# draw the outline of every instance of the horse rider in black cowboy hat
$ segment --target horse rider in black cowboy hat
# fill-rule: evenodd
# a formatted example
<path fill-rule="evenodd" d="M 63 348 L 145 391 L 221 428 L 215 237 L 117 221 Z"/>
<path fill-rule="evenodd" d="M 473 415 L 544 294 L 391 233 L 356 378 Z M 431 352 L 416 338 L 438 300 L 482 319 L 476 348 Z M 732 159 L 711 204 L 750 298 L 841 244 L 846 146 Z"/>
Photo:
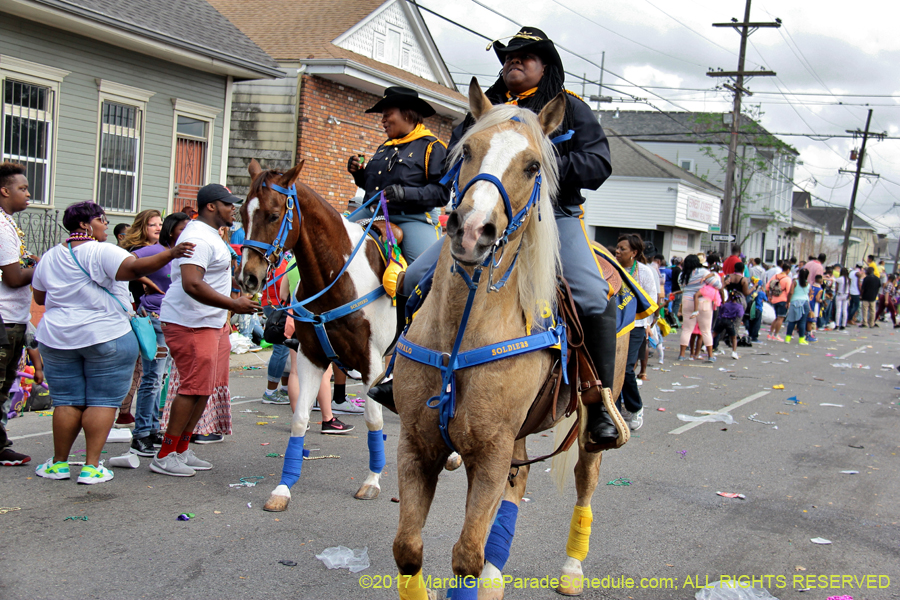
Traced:
<path fill-rule="evenodd" d="M 571 288 L 585 334 L 585 344 L 605 387 L 612 387 L 615 374 L 616 339 L 616 303 L 609 301 L 609 287 L 594 256 L 583 222 L 581 189 L 597 189 L 611 174 L 610 151 L 604 131 L 590 109 L 580 98 L 565 90 L 563 65 L 553 42 L 539 28 L 523 27 L 506 45 L 497 40 L 491 44 L 502 65 L 501 75 L 485 94 L 493 104 L 514 104 L 537 113 L 560 92 L 566 92 L 566 111 L 562 125 L 550 138 L 573 131 L 574 135 L 556 146 L 560 185 L 558 195 L 554 199 L 555 215 L 560 234 L 563 273 Z M 588 431 L 595 444 L 610 445 L 619 434 L 601 402 L 588 406 Z M 434 244 L 407 270 L 403 293 L 409 295 L 413 287 L 437 260 L 440 252 L 440 244 Z M 451 150 L 474 120 L 470 113 L 454 131 L 449 145 Z M 389 383 L 373 387 L 369 394 L 378 401 L 391 392 Z"/>
<path fill-rule="evenodd" d="M 436 111 L 412 89 L 400 86 L 386 88 L 382 98 L 365 113 L 382 113 L 381 122 L 388 139 L 380 145 L 368 162 L 362 167 L 357 154 L 349 158 L 347 168 L 358 187 L 363 188 L 367 199 L 383 191 L 388 204 L 391 222 L 401 227 L 404 235 L 400 246 L 405 258 L 410 263 L 442 236 L 436 216 L 432 217 L 429 211 L 447 204 L 450 199 L 449 189 L 439 183 L 446 154 L 446 145 L 424 126 L 423 119 L 434 115 Z M 369 218 L 373 214 L 371 210 L 360 218 Z"/>

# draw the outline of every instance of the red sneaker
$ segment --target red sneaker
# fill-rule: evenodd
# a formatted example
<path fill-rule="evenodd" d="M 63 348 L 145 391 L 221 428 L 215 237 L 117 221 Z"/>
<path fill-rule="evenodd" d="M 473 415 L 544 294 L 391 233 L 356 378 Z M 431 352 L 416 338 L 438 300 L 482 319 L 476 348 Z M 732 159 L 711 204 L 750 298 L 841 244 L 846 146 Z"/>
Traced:
<path fill-rule="evenodd" d="M 5 466 L 19 466 L 29 462 L 31 457 L 14 451 L 9 448 L 6 448 L 0 451 L 0 465 Z"/>

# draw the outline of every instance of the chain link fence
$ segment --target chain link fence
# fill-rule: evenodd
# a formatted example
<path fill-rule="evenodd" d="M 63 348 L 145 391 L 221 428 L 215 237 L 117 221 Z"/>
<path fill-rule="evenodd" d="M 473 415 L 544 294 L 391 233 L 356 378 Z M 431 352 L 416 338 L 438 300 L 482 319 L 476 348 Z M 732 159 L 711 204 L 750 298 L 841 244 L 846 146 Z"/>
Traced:
<path fill-rule="evenodd" d="M 13 217 L 24 234 L 24 240 L 26 247 L 31 253 L 40 256 L 54 245 L 60 243 L 67 237 L 67 233 L 61 224 L 62 210 L 41 210 L 32 212 L 28 211 L 19 213 Z"/>

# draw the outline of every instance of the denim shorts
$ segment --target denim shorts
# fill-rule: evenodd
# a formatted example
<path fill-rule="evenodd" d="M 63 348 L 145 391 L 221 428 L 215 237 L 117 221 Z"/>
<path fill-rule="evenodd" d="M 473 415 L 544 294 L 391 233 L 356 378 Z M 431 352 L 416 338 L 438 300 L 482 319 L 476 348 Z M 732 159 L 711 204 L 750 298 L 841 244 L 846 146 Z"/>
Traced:
<path fill-rule="evenodd" d="M 778 302 L 773 305 L 775 310 L 776 318 L 785 317 L 788 311 L 788 302 L 784 301 L 785 302 Z"/>
<path fill-rule="evenodd" d="M 135 363 L 139 355 L 139 347 L 134 331 L 130 331 L 116 339 L 82 348 L 65 350 L 55 349 L 40 343 L 39 348 L 43 359 L 45 376 L 49 386 L 54 406 L 101 407 L 118 408 L 130 390 Z"/>

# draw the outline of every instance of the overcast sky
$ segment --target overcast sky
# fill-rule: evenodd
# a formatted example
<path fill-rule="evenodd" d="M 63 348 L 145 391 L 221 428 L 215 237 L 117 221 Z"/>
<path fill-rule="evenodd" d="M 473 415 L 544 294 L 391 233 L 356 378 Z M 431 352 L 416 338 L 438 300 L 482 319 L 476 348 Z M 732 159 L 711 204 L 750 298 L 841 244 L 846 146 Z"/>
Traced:
<path fill-rule="evenodd" d="M 498 15 L 470 0 L 445 1 L 422 0 L 418 3 L 491 38 L 512 36 L 521 24 L 541 28 L 559 45 L 598 64 L 606 51 L 603 84 L 644 99 L 662 111 L 730 111 L 732 94 L 716 89 L 717 81 L 705 75 L 709 69 L 737 70 L 740 35 L 732 28 L 715 28 L 710 25 L 743 18 L 744 0 L 633 0 L 629 2 L 602 2 L 583 0 L 476 0 L 513 20 Z M 746 68 L 773 70 L 778 76 L 754 78 L 744 85 L 755 94 L 744 98 L 744 106 L 761 107 L 760 123 L 772 133 L 837 134 L 864 128 L 868 108 L 874 109 L 871 130 L 900 138 L 900 36 L 892 24 L 900 12 L 891 2 L 818 0 L 752 0 L 751 21 L 771 22 L 780 17 L 782 28 L 761 28 L 749 38 Z M 853 176 L 838 173 L 838 169 L 856 170 L 849 151 L 860 146 L 861 140 L 836 138 L 820 141 L 807 137 L 781 136 L 782 140 L 798 148 L 803 165 L 796 168 L 795 181 L 804 189 L 827 201 L 849 207 Z M 863 170 L 880 174 L 882 179 L 861 179 L 856 207 L 878 227 L 900 229 L 900 195 L 900 140 L 869 141 Z M 473 73 L 484 86 L 495 79 L 500 67 L 493 51 L 485 52 L 486 41 L 426 12 L 421 11 L 457 84 L 467 83 Z M 599 82 L 600 68 L 568 52 L 559 50 L 566 70 Z M 647 103 L 604 103 L 604 109 L 653 110 Z M 570 77 L 566 86 L 580 95 L 583 83 Z M 620 99 L 625 96 L 607 89 L 603 93 Z M 597 94 L 597 85 L 587 85 L 587 94 Z M 845 94 L 870 94 L 859 98 Z"/>

